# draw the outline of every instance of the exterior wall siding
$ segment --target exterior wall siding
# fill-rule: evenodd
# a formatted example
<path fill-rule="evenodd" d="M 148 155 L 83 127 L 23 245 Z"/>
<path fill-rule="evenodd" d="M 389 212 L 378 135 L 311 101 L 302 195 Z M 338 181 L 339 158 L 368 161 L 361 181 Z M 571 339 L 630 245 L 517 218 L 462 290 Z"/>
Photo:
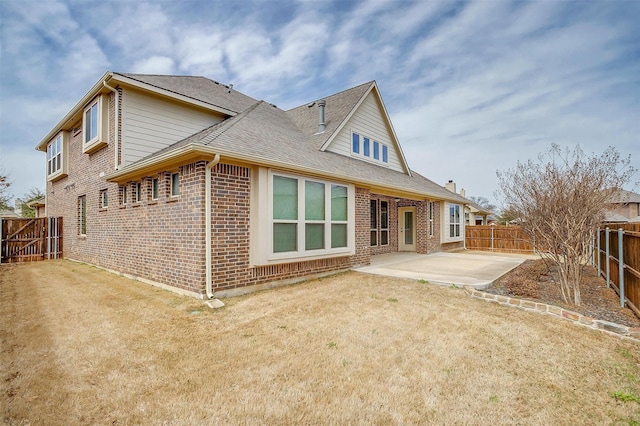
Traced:
<path fill-rule="evenodd" d="M 204 162 L 184 166 L 180 168 L 181 194 L 173 199 L 167 197 L 168 179 L 161 180 L 161 196 L 156 202 L 150 199 L 150 178 L 143 180 L 143 198 L 141 202 L 121 206 L 119 202 L 120 187 L 117 183 L 106 182 L 100 175 L 114 170 L 115 95 L 111 93 L 109 101 L 109 145 L 91 154 L 82 154 L 82 141 L 81 120 L 73 127 L 79 129 L 70 135 L 68 176 L 57 181 L 47 183 L 47 215 L 64 217 L 64 256 L 197 293 L 202 293 L 204 282 L 204 219 L 203 210 L 199 205 L 204 201 Z M 86 235 L 79 235 L 78 199 L 82 196 L 86 196 Z M 107 191 L 108 206 L 102 209 L 100 196 L 102 191 Z M 134 183 L 128 185 L 130 200 Z"/>
<path fill-rule="evenodd" d="M 116 97 L 112 92 L 109 96 L 109 140 L 106 146 L 91 154 L 82 153 L 82 119 L 74 125 L 69 137 L 68 176 L 53 182 L 47 182 L 47 214 L 64 218 L 64 252 L 67 257 L 199 294 L 204 294 L 206 272 L 205 257 L 205 161 L 198 161 L 158 173 L 122 186 L 105 180 L 101 176 L 115 169 L 115 133 L 119 127 L 115 121 L 115 108 L 121 108 L 121 125 L 127 118 L 124 97 L 121 105 L 115 105 Z M 428 201 L 401 200 L 397 203 L 394 198 L 371 193 L 368 188 L 355 187 L 355 254 L 351 255 L 254 267 L 250 260 L 251 228 L 251 168 L 220 163 L 212 171 L 212 271 L 214 291 L 234 289 L 276 281 L 300 278 L 370 264 L 371 255 L 398 251 L 398 207 L 417 206 L 417 252 L 422 253 L 451 249 L 457 246 L 440 244 L 440 219 L 441 203 L 435 203 L 434 236 L 428 236 Z M 370 247 L 370 202 L 372 198 L 389 202 L 389 246 Z M 79 235 L 79 197 L 86 198 L 86 235 Z M 171 173 L 179 172 L 180 195 L 172 197 L 170 193 Z M 152 181 L 156 177 L 159 182 L 159 198 L 152 200 Z M 120 147 L 125 156 L 130 141 L 123 132 Z M 134 190 L 139 182 L 141 187 L 141 201 L 135 201 Z M 108 207 L 101 206 L 101 195 L 105 191 L 108 197 Z M 123 187 L 127 189 L 128 203 L 122 203 Z"/>
<path fill-rule="evenodd" d="M 352 138 L 351 140 L 352 131 L 364 135 L 388 146 L 389 160 L 388 165 L 377 161 L 372 161 L 376 164 L 396 170 L 401 172 L 405 172 L 401 164 L 398 148 L 392 141 L 391 136 L 391 130 L 386 126 L 383 112 L 373 93 L 369 93 L 359 109 L 346 124 L 342 130 L 336 137 L 327 150 L 336 153 L 347 156 L 351 156 Z"/>
<path fill-rule="evenodd" d="M 223 120 L 224 116 L 213 112 L 189 108 L 153 96 L 145 95 L 138 91 L 127 88 L 122 93 L 123 112 L 122 127 L 122 135 L 125 142 L 122 161 L 125 166 L 134 162 Z"/>

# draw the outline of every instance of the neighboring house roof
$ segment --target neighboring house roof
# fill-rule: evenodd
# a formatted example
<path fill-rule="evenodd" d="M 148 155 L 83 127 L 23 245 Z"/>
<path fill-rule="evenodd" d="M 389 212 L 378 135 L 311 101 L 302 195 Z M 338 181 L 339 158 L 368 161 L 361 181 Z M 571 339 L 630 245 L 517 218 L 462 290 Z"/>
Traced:
<path fill-rule="evenodd" d="M 604 222 L 612 222 L 616 223 L 621 222 L 629 222 L 629 218 L 626 217 L 617 213 L 610 211 L 606 211 L 605 213 L 605 217 Z"/>
<path fill-rule="evenodd" d="M 218 154 L 225 158 L 309 173 L 364 184 L 381 191 L 456 201 L 464 203 L 466 199 L 449 191 L 419 174 L 410 175 L 353 158 L 328 151 L 319 151 L 317 138 L 302 131 L 295 123 L 290 114 L 264 101 L 260 101 L 241 113 L 174 144 L 148 157 L 106 176 L 107 179 L 119 181 L 134 176 L 136 172 L 157 161 L 190 152 Z"/>
<path fill-rule="evenodd" d="M 474 214 L 477 213 L 477 214 L 486 215 L 491 214 L 491 211 L 486 209 L 483 207 L 479 205 L 468 200 L 469 202 L 467 203 L 471 209 Z"/>
<path fill-rule="evenodd" d="M 15 212 L 16 211 L 10 210 L 0 210 L 0 217 L 7 218 L 20 218 L 20 215 Z"/>
<path fill-rule="evenodd" d="M 45 197 L 40 197 L 26 203 L 26 205 L 30 207 L 31 208 L 35 208 L 45 206 Z"/>
<path fill-rule="evenodd" d="M 640 194 L 629 191 L 622 189 L 620 189 L 613 194 L 610 198 L 610 203 L 617 204 L 636 203 L 640 203 Z"/>

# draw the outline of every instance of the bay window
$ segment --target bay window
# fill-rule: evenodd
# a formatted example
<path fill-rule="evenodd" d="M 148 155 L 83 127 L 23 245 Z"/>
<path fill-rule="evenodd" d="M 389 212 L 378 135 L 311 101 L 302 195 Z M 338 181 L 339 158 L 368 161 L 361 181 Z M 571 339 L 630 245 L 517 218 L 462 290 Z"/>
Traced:
<path fill-rule="evenodd" d="M 271 259 L 320 255 L 331 253 L 350 251 L 349 242 L 349 202 L 350 192 L 348 186 L 313 179 L 277 174 L 270 174 L 270 205 L 271 219 Z"/>
<path fill-rule="evenodd" d="M 61 178 L 67 175 L 66 171 L 67 169 L 67 161 L 68 133 L 63 131 L 58 134 L 47 146 L 47 168 L 46 172 L 48 181 L 52 181 Z"/>

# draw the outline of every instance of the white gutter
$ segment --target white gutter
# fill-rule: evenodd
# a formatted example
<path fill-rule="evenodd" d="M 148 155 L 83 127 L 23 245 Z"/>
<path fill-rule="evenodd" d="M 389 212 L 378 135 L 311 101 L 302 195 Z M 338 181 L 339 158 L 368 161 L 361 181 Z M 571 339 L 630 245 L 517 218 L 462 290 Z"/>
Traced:
<path fill-rule="evenodd" d="M 114 169 L 118 170 L 120 166 L 119 161 L 119 116 L 119 92 L 114 88 L 110 86 L 103 80 L 103 86 L 108 89 L 115 93 L 115 117 L 114 128 L 115 136 L 114 134 L 115 147 L 114 152 L 115 150 L 114 159 Z"/>
<path fill-rule="evenodd" d="M 212 299 L 214 297 L 212 289 L 212 257 L 211 253 L 212 247 L 212 235 L 211 212 L 212 203 L 211 184 L 211 170 L 220 162 L 220 154 L 216 152 L 214 159 L 207 163 L 205 170 L 205 235 L 206 283 L 206 295 L 208 299 Z"/>

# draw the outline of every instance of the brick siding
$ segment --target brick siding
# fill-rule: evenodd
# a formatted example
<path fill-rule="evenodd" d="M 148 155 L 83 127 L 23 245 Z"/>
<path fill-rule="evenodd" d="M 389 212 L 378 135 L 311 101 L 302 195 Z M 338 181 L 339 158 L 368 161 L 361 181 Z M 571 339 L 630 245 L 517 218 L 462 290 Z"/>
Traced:
<path fill-rule="evenodd" d="M 64 252 L 66 257 L 82 261 L 198 294 L 205 293 L 205 160 L 197 161 L 120 185 L 105 180 L 102 176 L 113 171 L 115 166 L 115 107 L 115 93 L 109 95 L 109 144 L 90 155 L 82 152 L 82 119 L 75 123 L 70 134 L 67 157 L 69 175 L 54 182 L 47 182 L 47 215 L 64 217 Z M 428 201 L 401 200 L 372 193 L 367 188 L 355 187 L 355 254 L 351 255 L 270 265 L 252 266 L 250 253 L 251 168 L 221 163 L 212 168 L 212 284 L 214 292 L 315 275 L 370 264 L 371 255 L 398 251 L 398 207 L 415 206 L 417 215 L 416 247 L 419 254 L 447 249 L 448 245 L 440 244 L 440 203 L 434 203 L 434 236 L 428 235 Z M 389 245 L 370 247 L 370 199 L 389 202 Z M 86 235 L 79 235 L 78 197 L 86 197 Z M 171 196 L 171 173 L 179 173 L 179 195 Z M 159 185 L 157 199 L 152 198 L 153 182 L 157 177 Z M 108 206 L 103 208 L 101 196 L 104 191 L 108 197 Z M 140 201 L 135 197 L 138 182 L 141 188 Z M 122 203 L 125 190 L 127 194 L 127 203 Z"/>

